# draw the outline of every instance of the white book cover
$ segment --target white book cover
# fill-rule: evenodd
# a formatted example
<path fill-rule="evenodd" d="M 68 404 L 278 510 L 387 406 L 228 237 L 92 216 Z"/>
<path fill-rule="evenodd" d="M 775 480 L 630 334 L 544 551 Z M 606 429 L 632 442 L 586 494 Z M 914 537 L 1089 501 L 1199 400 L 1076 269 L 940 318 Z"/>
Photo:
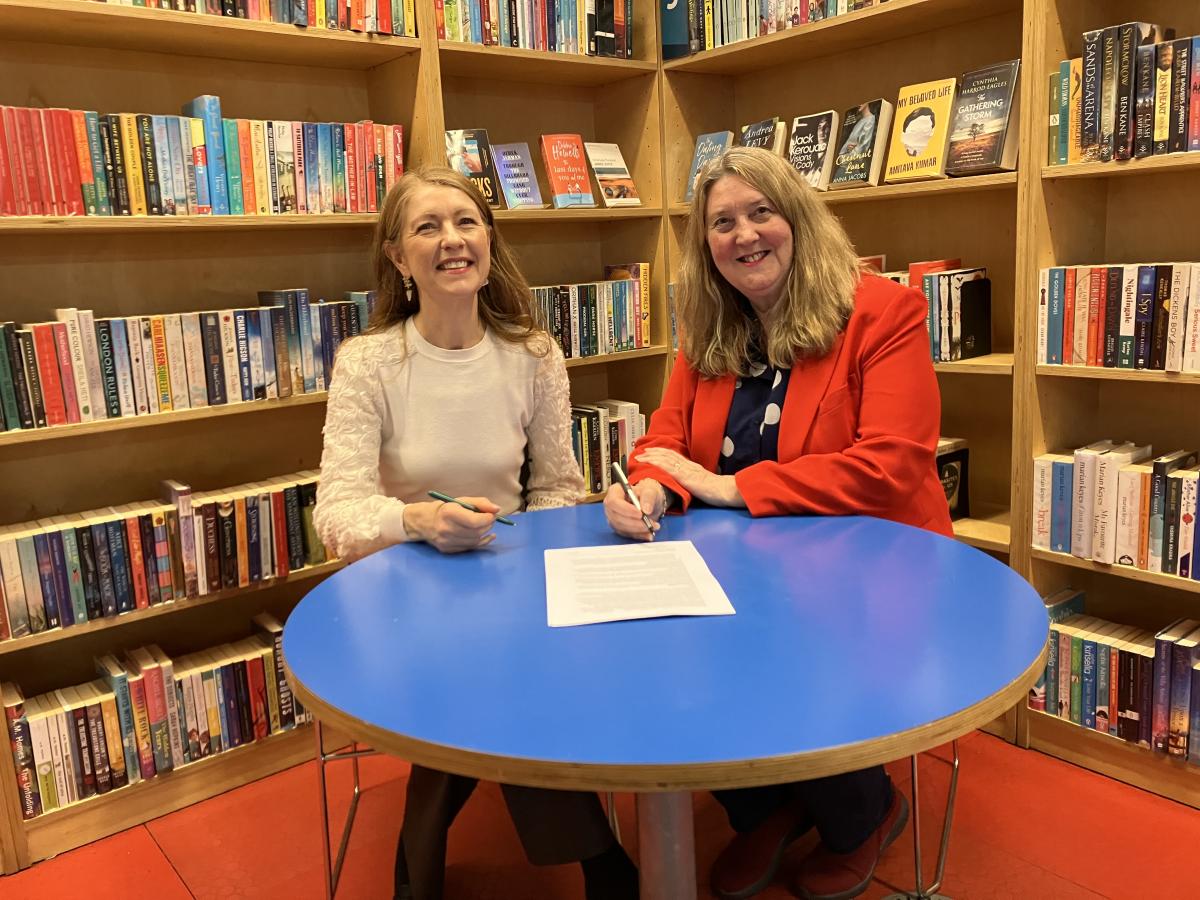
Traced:
<path fill-rule="evenodd" d="M 262 579 L 266 580 L 275 577 L 274 556 L 274 548 L 272 528 L 272 512 L 271 495 L 269 491 L 259 493 L 259 529 L 260 539 Z"/>
<path fill-rule="evenodd" d="M 91 310 L 79 309 L 74 311 L 79 323 L 80 333 L 85 361 L 87 377 L 94 419 L 98 420 L 107 418 L 107 407 L 100 365 L 98 348 L 93 314 Z"/>
<path fill-rule="evenodd" d="M 1165 372 L 1181 372 L 1183 364 L 1185 327 L 1188 303 L 1188 292 L 1190 285 L 1190 263 L 1173 263 L 1172 268 L 1172 275 L 1170 291 L 1170 307 L 1167 328 L 1167 341 L 1165 363 Z"/>
<path fill-rule="evenodd" d="M 144 415 L 150 412 L 149 400 L 145 375 L 140 317 L 125 318 L 127 336 L 129 348 L 130 364 L 137 415 Z"/>
<path fill-rule="evenodd" d="M 161 409 L 160 400 L 157 385 L 157 370 L 155 362 L 153 340 L 152 317 L 144 316 L 139 318 L 139 338 L 141 343 L 145 382 L 147 387 L 147 398 L 149 413 L 158 413 Z"/>
<path fill-rule="evenodd" d="M 30 622 L 20 562 L 15 539 L 0 531 L 0 572 L 3 578 L 4 600 L 8 615 L 10 635 L 13 639 L 30 634 Z"/>
<path fill-rule="evenodd" d="M 265 394 L 267 399 L 278 399 L 279 395 L 278 390 L 278 361 L 275 354 L 274 343 L 274 315 L 283 313 L 283 308 L 261 307 L 259 311 L 260 322 L 259 327 L 260 340 L 263 346 L 264 360 Z M 267 356 L 268 352 L 271 363 L 267 366 Z"/>
<path fill-rule="evenodd" d="M 179 314 L 174 314 L 163 315 L 168 363 L 168 372 L 173 410 L 187 409 L 190 405 L 183 340 Z"/>
<path fill-rule="evenodd" d="M 1189 284 L 1189 300 L 1187 316 L 1183 365 L 1183 371 L 1200 371 L 1200 264 L 1193 263 L 1190 267 Z"/>
<path fill-rule="evenodd" d="M 1122 273 L 1119 333 L 1118 344 L 1118 362 L 1122 356 L 1120 347 L 1125 346 L 1130 348 L 1128 352 L 1129 362 L 1128 368 L 1133 367 L 1133 346 L 1136 316 L 1136 299 L 1138 272 L 1138 265 L 1124 265 Z"/>
<path fill-rule="evenodd" d="M 1071 364 L 1079 366 L 1086 365 L 1088 356 L 1089 299 L 1091 272 L 1091 266 L 1077 266 L 1076 272 L 1075 297 L 1072 344 L 1072 357 Z"/>
<path fill-rule="evenodd" d="M 1095 494 L 1093 517 L 1092 560 L 1111 565 L 1115 560 L 1117 522 L 1118 518 L 1119 472 L 1124 467 L 1149 457 L 1153 449 L 1150 445 L 1138 447 L 1129 442 L 1098 456 L 1096 461 Z"/>
<path fill-rule="evenodd" d="M 1183 472 L 1181 476 L 1180 523 L 1178 542 L 1178 576 L 1191 579 L 1195 567 L 1193 559 L 1198 480 L 1200 473 L 1194 467 Z"/>
<path fill-rule="evenodd" d="M 208 406 L 207 388 L 205 379 L 203 345 L 198 311 L 180 314 L 179 320 L 183 343 L 184 365 L 187 380 L 189 404 L 191 408 L 200 408 Z"/>
<path fill-rule="evenodd" d="M 946 284 L 949 290 L 950 326 L 949 357 L 943 354 L 943 359 L 950 361 L 961 360 L 962 331 L 961 326 L 961 296 L 962 286 L 965 282 L 985 279 L 987 275 L 987 268 L 979 267 L 944 273 L 938 275 L 946 275 Z"/>
<path fill-rule="evenodd" d="M 57 786 L 54 773 L 53 758 L 49 735 L 51 727 L 49 714 L 41 713 L 30 713 L 30 708 L 36 708 L 35 702 L 26 700 L 26 717 L 35 769 L 36 781 L 40 794 L 41 803 L 43 812 L 58 808 L 62 805 L 57 796 Z"/>
<path fill-rule="evenodd" d="M 618 144 L 606 143 L 584 142 L 585 149 L 599 188 L 600 194 L 606 207 L 634 207 L 643 205 Z"/>
<path fill-rule="evenodd" d="M 1034 458 L 1033 479 L 1032 544 L 1035 548 L 1050 549 L 1053 457 L 1048 454 Z"/>
<path fill-rule="evenodd" d="M 240 374 L 237 351 L 237 343 L 233 309 L 220 310 L 218 316 L 220 327 L 220 338 L 226 390 L 227 403 L 238 403 L 242 402 Z"/>
<path fill-rule="evenodd" d="M 1044 268 L 1040 271 L 1039 280 L 1037 335 L 1037 353 L 1035 359 L 1035 364 L 1040 365 L 1048 363 L 1048 319 L 1049 297 L 1049 268 Z"/>
<path fill-rule="evenodd" d="M 77 310 L 73 308 L 55 309 L 55 318 L 66 325 L 68 344 L 71 359 L 72 371 L 81 422 L 93 421 L 92 394 L 87 373 L 88 367 Z"/>
<path fill-rule="evenodd" d="M 617 347 L 615 310 L 613 301 L 612 282 L 598 282 L 597 287 L 598 296 L 603 298 L 604 321 L 601 328 L 605 335 L 607 343 L 605 352 L 610 353 L 615 352 Z"/>
<path fill-rule="evenodd" d="M 1099 455 L 1113 448 L 1114 444 L 1111 440 L 1103 440 L 1075 450 L 1073 469 L 1072 537 L 1071 554 L 1084 559 L 1091 559 L 1093 536 L 1093 518 L 1095 495 L 1096 460 Z"/>
<path fill-rule="evenodd" d="M 1118 475 L 1117 524 L 1114 545 L 1114 560 L 1115 564 L 1136 567 L 1139 554 L 1140 520 L 1142 498 L 1143 474 L 1150 471 L 1150 466 L 1138 464 L 1123 466 Z"/>
<path fill-rule="evenodd" d="M 61 785 L 66 798 L 66 803 L 72 803 L 81 799 L 78 795 L 73 773 L 80 762 L 72 748 L 66 706 L 57 695 L 57 690 L 52 701 L 62 712 L 57 712 L 50 718 L 57 727 L 59 751 L 55 758 L 56 776 L 56 784 L 60 784 L 60 771 L 61 773 Z"/>
<path fill-rule="evenodd" d="M 110 323 L 113 353 L 115 365 L 119 400 L 122 417 L 136 415 L 137 408 L 133 388 L 132 370 L 129 349 L 129 335 L 123 319 L 113 318 Z"/>
<path fill-rule="evenodd" d="M 207 580 L 204 525 L 203 516 L 197 513 L 199 505 L 194 497 L 192 504 L 193 541 L 196 553 L 195 554 L 197 579 L 196 588 L 196 596 L 204 596 L 208 594 Z"/>

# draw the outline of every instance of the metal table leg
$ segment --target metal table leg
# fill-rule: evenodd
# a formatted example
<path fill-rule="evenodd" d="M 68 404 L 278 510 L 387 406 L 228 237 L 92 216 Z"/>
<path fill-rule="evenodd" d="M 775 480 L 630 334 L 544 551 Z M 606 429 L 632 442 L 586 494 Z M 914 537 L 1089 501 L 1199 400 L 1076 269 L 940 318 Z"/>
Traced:
<path fill-rule="evenodd" d="M 951 775 L 934 883 L 929 888 L 924 887 L 921 850 L 918 756 L 914 755 L 911 759 L 912 783 L 911 815 L 913 831 L 915 877 L 915 890 L 911 892 L 894 893 L 887 896 L 884 900 L 950 900 L 946 896 L 937 892 L 942 885 L 952 822 L 959 769 L 959 758 L 956 740 L 951 743 L 954 758 L 951 763 Z"/>
<path fill-rule="evenodd" d="M 697 895 L 693 825 L 692 798 L 690 792 L 638 793 L 637 800 L 641 900 L 695 900 Z"/>
<path fill-rule="evenodd" d="M 320 802 L 322 821 L 322 856 L 325 876 L 326 900 L 334 900 L 360 795 L 359 758 L 377 752 L 370 749 L 358 749 L 356 741 L 350 744 L 350 750 L 325 753 L 323 745 L 323 730 L 320 722 L 316 721 L 314 725 L 317 747 L 318 778 L 320 791 Z M 352 762 L 354 786 L 350 805 L 343 828 L 336 859 L 331 858 L 329 816 L 325 767 L 327 763 L 338 760 L 348 760 Z"/>

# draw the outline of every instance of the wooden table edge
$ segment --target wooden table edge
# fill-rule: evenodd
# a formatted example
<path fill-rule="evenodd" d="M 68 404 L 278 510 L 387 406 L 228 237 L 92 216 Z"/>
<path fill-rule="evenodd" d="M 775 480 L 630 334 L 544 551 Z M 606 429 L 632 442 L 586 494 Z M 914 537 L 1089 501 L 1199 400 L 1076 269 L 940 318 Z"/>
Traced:
<path fill-rule="evenodd" d="M 508 757 L 441 745 L 410 738 L 366 722 L 327 703 L 297 679 L 285 657 L 284 666 L 291 690 L 319 721 L 376 750 L 431 768 L 488 781 L 556 789 L 639 792 L 695 791 L 750 787 L 817 778 L 857 770 L 905 758 L 944 744 L 982 726 L 1020 702 L 1044 670 L 1047 651 L 1045 646 L 1025 671 L 999 691 L 973 705 L 942 719 L 902 732 L 852 744 L 799 754 L 742 761 L 656 765 L 575 764 L 526 758 Z"/>

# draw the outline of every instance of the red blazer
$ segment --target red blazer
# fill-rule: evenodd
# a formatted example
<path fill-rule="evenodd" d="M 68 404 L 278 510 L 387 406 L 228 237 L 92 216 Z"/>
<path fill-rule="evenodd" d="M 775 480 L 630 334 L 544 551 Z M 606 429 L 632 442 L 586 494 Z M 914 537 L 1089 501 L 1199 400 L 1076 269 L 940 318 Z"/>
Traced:
<path fill-rule="evenodd" d="M 931 360 L 924 295 L 880 277 L 865 274 L 857 287 L 853 314 L 825 357 L 798 360 L 792 371 L 782 409 L 778 445 L 778 460 L 753 464 L 735 475 L 737 486 L 752 516 L 797 514 L 874 516 L 952 535 L 948 506 L 934 463 L 940 420 L 940 395 Z M 681 495 L 686 510 L 691 495 L 662 470 L 636 460 L 637 451 L 654 445 L 671 449 L 715 472 L 734 391 L 735 376 L 701 379 L 681 354 L 677 359 L 660 408 L 653 414 L 648 432 L 636 445 L 629 480 L 652 477 Z"/>

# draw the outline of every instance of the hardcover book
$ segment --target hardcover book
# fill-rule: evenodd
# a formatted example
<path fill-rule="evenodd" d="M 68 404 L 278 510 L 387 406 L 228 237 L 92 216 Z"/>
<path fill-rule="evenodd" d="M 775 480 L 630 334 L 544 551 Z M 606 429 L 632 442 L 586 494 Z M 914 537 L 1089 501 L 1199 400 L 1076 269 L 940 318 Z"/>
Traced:
<path fill-rule="evenodd" d="M 497 208 L 501 206 L 501 196 L 486 130 L 482 129 L 447 130 L 445 134 L 447 159 L 449 166 L 468 178 L 475 184 L 490 207 Z"/>
<path fill-rule="evenodd" d="M 1012 60 L 962 75 L 955 100 L 946 166 L 947 174 L 962 175 L 1015 170 L 1019 140 L 1019 98 L 1018 81 L 1020 60 Z"/>
<path fill-rule="evenodd" d="M 726 151 L 732 145 L 733 135 L 731 131 L 721 131 L 698 136 L 691 166 L 685 187 L 685 202 L 692 202 L 697 178 L 706 165 Z"/>
<path fill-rule="evenodd" d="M 496 144 L 492 149 L 496 169 L 505 200 L 509 209 L 529 208 L 544 208 L 545 204 L 542 199 L 528 143 Z"/>
<path fill-rule="evenodd" d="M 836 151 L 833 156 L 833 167 L 828 189 L 833 190 L 878 184 L 884 156 L 884 146 L 890 127 L 893 110 L 891 104 L 883 99 L 875 99 L 850 108 L 844 112 Z"/>
<path fill-rule="evenodd" d="M 584 159 L 583 139 L 577 134 L 550 134 L 541 136 L 540 144 L 554 208 L 583 207 L 595 207 L 595 201 L 590 189 L 590 180 Z"/>
<path fill-rule="evenodd" d="M 641 201 L 618 144 L 612 143 L 599 143 L 587 142 L 584 146 L 590 163 L 595 174 L 600 193 L 606 207 L 641 206 Z"/>
<path fill-rule="evenodd" d="M 788 160 L 812 187 L 818 190 L 827 189 L 832 172 L 835 147 L 833 142 L 838 129 L 839 115 L 836 111 L 830 110 L 824 112 L 796 117 L 793 122 L 788 145 Z"/>
<path fill-rule="evenodd" d="M 957 79 L 949 78 L 902 87 L 896 105 L 888 154 L 885 180 L 890 183 L 945 177 L 946 149 L 950 131 L 950 122 Z"/>

